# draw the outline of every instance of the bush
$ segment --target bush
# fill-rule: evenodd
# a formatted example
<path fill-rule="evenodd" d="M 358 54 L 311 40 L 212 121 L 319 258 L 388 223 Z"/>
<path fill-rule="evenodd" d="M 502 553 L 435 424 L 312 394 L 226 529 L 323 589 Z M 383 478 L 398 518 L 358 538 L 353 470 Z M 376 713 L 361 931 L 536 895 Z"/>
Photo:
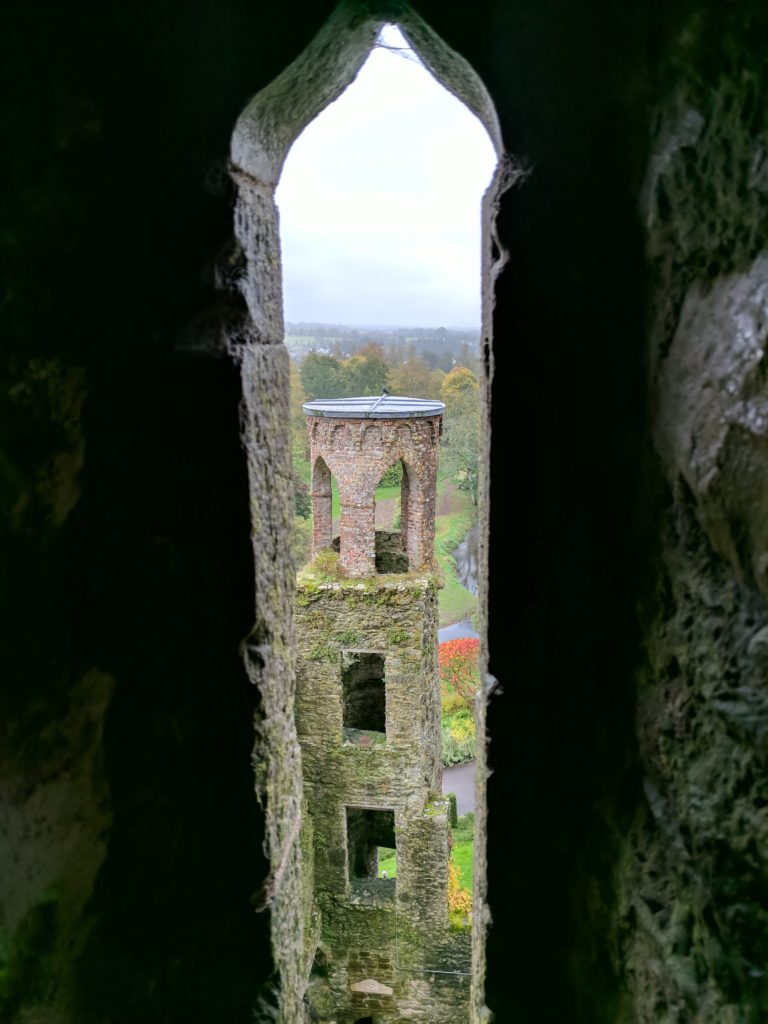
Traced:
<path fill-rule="evenodd" d="M 441 686 L 441 693 L 445 709 L 445 702 L 452 698 L 460 700 L 462 706 L 472 713 L 474 709 L 475 698 L 479 685 L 479 666 L 478 662 L 479 640 L 471 638 L 460 638 L 455 640 L 447 641 L 439 645 L 439 667 Z"/>
<path fill-rule="evenodd" d="M 379 486 L 386 487 L 397 487 L 401 485 L 403 474 L 402 462 L 399 460 L 386 471 L 381 478 Z"/>
<path fill-rule="evenodd" d="M 474 812 L 468 812 L 458 818 L 456 824 L 452 829 L 451 833 L 452 837 L 452 844 L 455 846 L 459 844 L 473 841 L 474 837 L 474 823 L 475 817 Z"/>
<path fill-rule="evenodd" d="M 452 716 L 447 716 L 446 723 L 449 731 L 453 739 L 458 742 L 468 739 L 474 739 L 476 735 L 476 731 L 474 719 L 467 711 L 463 709 Z"/>
<path fill-rule="evenodd" d="M 312 524 L 311 520 L 297 515 L 294 518 L 292 541 L 292 547 L 295 563 L 297 567 L 305 565 L 309 560 L 311 556 L 312 538 Z"/>
<path fill-rule="evenodd" d="M 448 726 L 444 723 L 442 733 L 442 761 L 444 768 L 474 760 L 476 751 L 476 738 L 474 734 L 460 739 L 456 739 Z"/>
<path fill-rule="evenodd" d="M 305 519 L 309 518 L 312 511 L 310 495 L 308 485 L 294 473 L 294 511 L 296 516 Z"/>
<path fill-rule="evenodd" d="M 465 702 L 459 695 L 454 692 L 443 692 L 441 703 L 443 716 L 451 716 L 460 711 L 465 709 Z"/>
<path fill-rule="evenodd" d="M 321 578 L 331 579 L 335 579 L 339 578 L 340 567 L 339 564 L 339 553 L 331 549 L 321 549 L 315 556 L 309 568 L 313 573 Z"/>
<path fill-rule="evenodd" d="M 468 918 L 472 911 L 472 895 L 461 887 L 460 869 L 450 860 L 448 866 L 449 877 L 448 882 L 448 906 L 452 924 L 461 926 L 469 923 Z"/>

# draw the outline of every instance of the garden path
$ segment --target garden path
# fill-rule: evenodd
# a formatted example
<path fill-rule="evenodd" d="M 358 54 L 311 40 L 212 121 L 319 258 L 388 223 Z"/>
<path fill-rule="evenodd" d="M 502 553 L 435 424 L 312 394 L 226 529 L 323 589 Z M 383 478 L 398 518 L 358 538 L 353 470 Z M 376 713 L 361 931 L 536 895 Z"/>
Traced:
<path fill-rule="evenodd" d="M 459 816 L 475 810 L 475 791 L 474 787 L 475 771 L 475 762 L 469 762 L 443 769 L 442 778 L 442 793 L 455 793 L 457 802 L 457 812 Z"/>
<path fill-rule="evenodd" d="M 442 769 L 442 793 L 452 792 L 456 794 L 458 816 L 475 810 L 475 791 L 474 787 L 475 769 L 475 762 L 470 762 Z M 438 632 L 438 643 L 465 637 L 477 638 L 479 634 L 474 630 L 471 621 L 467 619 L 446 627 L 441 628 Z"/>

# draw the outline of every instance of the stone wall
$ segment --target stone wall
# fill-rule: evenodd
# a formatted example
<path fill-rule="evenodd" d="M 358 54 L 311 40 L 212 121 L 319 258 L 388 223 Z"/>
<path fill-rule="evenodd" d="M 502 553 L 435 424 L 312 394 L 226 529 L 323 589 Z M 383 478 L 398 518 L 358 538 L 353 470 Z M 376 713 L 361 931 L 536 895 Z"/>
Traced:
<path fill-rule="evenodd" d="M 236 652 L 256 622 L 248 663 L 277 712 L 286 770 L 268 777 L 260 753 L 254 758 L 259 790 L 294 808 L 299 763 L 289 731 L 292 574 L 281 519 L 290 515 L 290 488 L 249 490 L 240 432 L 242 342 L 270 349 L 253 363 L 251 465 L 284 473 L 286 384 L 273 279 L 278 265 L 268 183 L 297 132 L 352 79 L 370 41 L 369 6 L 353 22 L 349 47 L 337 29 L 311 43 L 335 5 L 328 0 L 202 0 L 191 9 L 177 0 L 75 6 L 44 1 L 9 5 L 4 17 L 3 252 L 7 257 L 3 297 L 0 395 L 3 583 L 0 708 L 3 842 L 0 1018 L 26 1023 L 248 1022 L 274 980 L 268 902 L 263 813 L 254 796 L 252 715 L 264 710 Z M 491 529 L 480 550 L 488 581 L 490 668 L 503 690 L 489 702 L 488 880 L 493 923 L 487 946 L 475 944 L 478 1016 L 485 1000 L 501 1022 L 603 1024 L 659 1018 L 761 1021 L 764 1017 L 762 762 L 763 487 L 757 354 L 755 303 L 765 227 L 765 2 L 480 0 L 473 4 L 418 0 L 417 9 L 448 47 L 409 23 L 429 62 L 479 112 L 528 176 L 485 208 L 496 227 L 487 249 L 483 358 L 492 374 Z M 242 108 L 311 46 L 310 58 L 293 71 L 307 87 L 298 101 L 281 80 L 262 110 L 274 154 L 247 173 L 254 132 L 242 141 L 242 212 L 256 212 L 243 246 L 235 245 L 228 141 Z M 284 869 L 302 923 L 311 883 L 311 845 L 304 825 Z M 277 939 L 295 978 L 307 976 L 319 925 L 311 913 L 303 945 L 288 928 Z M 679 419 L 667 405 L 663 440 L 655 424 L 680 372 L 687 381 Z M 251 531 L 260 557 L 255 600 Z M 275 821 L 277 850 L 292 836 Z M 244 278 L 244 252 L 260 263 Z M 425 996 L 442 983 L 416 980 Z"/>
<path fill-rule="evenodd" d="M 449 927 L 447 901 L 449 841 L 448 804 L 440 794 L 440 703 L 436 661 L 436 591 L 433 577 L 407 573 L 360 579 L 334 579 L 310 565 L 299 574 L 296 615 L 297 661 L 296 719 L 303 760 L 304 793 L 314 835 L 315 897 L 322 921 L 318 944 L 322 975 L 315 969 L 307 995 L 317 1020 L 355 1021 L 369 1013 L 384 1024 L 407 1019 L 464 1024 L 469 1014 L 470 931 Z M 385 732 L 344 728 L 344 676 L 346 664 L 363 651 L 383 655 L 385 695 Z M 397 880 L 359 877 L 361 864 L 349 862 L 370 824 L 357 808 L 379 809 L 394 812 L 395 837 L 385 829 L 368 836 L 370 847 L 397 845 Z"/>
<path fill-rule="evenodd" d="M 654 443 L 658 455 L 660 527 L 654 577 L 644 605 L 646 663 L 640 673 L 636 719 L 644 798 L 630 830 L 620 881 L 622 942 L 620 950 L 631 988 L 634 1019 L 642 1024 L 671 1024 L 678 1021 L 755 1022 L 768 1018 L 768 888 L 765 870 L 768 853 L 767 787 L 768 671 L 768 391 L 765 372 L 768 344 L 768 95 L 763 56 L 768 20 L 734 12 L 722 20 L 711 11 L 678 24 L 665 58 L 678 72 L 675 86 L 658 106 L 641 205 L 653 281 L 649 341 Z"/>

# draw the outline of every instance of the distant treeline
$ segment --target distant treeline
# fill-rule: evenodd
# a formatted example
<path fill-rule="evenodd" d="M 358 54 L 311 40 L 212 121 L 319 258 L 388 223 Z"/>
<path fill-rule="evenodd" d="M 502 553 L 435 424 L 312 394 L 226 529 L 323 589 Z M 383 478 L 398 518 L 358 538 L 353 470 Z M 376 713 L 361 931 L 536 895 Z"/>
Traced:
<path fill-rule="evenodd" d="M 361 328 L 335 324 L 301 323 L 287 323 L 285 341 L 291 355 L 299 362 L 311 351 L 333 356 L 337 359 L 346 359 L 370 345 L 380 346 L 389 364 L 394 364 L 418 357 L 424 360 L 430 368 L 448 372 L 457 362 L 467 366 L 476 358 L 479 347 L 479 332 L 467 329 L 402 327 L 392 328 Z"/>

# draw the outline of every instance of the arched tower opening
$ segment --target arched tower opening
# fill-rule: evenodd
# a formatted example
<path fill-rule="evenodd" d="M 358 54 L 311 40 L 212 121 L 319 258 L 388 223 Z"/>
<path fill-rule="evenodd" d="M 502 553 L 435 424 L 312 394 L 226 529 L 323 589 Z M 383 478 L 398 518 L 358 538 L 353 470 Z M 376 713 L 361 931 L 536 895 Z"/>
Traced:
<path fill-rule="evenodd" d="M 390 573 L 407 572 L 409 568 L 407 543 L 408 527 L 409 471 L 402 458 L 398 459 L 384 471 L 376 490 L 375 516 L 376 534 L 376 573 Z"/>
<path fill-rule="evenodd" d="M 332 475 L 322 456 L 317 455 L 312 464 L 311 493 L 313 531 L 312 536 L 312 553 L 316 554 L 320 550 L 331 547 L 333 540 L 333 498 Z"/>

